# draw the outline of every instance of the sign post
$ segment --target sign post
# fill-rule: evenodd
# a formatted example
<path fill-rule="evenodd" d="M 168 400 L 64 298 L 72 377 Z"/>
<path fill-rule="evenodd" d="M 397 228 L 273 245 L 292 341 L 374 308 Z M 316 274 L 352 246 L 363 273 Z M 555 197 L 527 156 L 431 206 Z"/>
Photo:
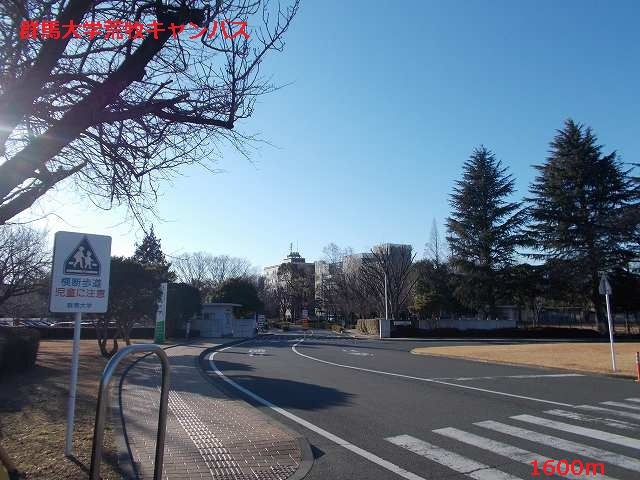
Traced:
<path fill-rule="evenodd" d="M 616 372 L 615 352 L 614 339 L 614 328 L 611 314 L 610 301 L 610 296 L 612 292 L 611 286 L 605 273 L 603 273 L 600 280 L 599 289 L 599 294 L 605 295 L 607 312 L 610 343 L 611 354 L 612 362 L 612 366 L 613 372 Z"/>
<path fill-rule="evenodd" d="M 67 426 L 65 442 L 65 456 L 72 456 L 72 448 L 80 341 L 82 313 L 105 313 L 108 307 L 111 237 L 73 232 L 56 232 L 55 236 L 49 307 L 50 312 L 74 313 L 74 336 L 73 340 L 71 374 L 67 412 Z"/>
<path fill-rule="evenodd" d="M 160 344 L 164 343 L 165 339 L 166 306 L 167 304 L 167 283 L 163 282 L 160 286 L 161 294 L 158 304 L 156 315 L 156 321 L 154 337 L 154 341 L 156 344 Z"/>

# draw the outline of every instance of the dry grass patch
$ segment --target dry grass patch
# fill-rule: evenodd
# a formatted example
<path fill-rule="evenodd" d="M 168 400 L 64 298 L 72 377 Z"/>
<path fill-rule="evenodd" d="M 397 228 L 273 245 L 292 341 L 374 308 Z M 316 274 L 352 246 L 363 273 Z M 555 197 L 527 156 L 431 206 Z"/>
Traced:
<path fill-rule="evenodd" d="M 76 420 L 74 438 L 74 451 L 76 462 L 64 457 L 64 444 L 66 425 L 66 409 L 70 376 L 72 340 L 41 340 L 36 368 L 31 371 L 0 378 L 0 422 L 1 442 L 20 470 L 25 472 L 28 479 L 86 479 L 88 475 L 99 379 L 107 360 L 100 355 L 96 340 L 82 340 L 81 344 L 76 407 Z M 105 433 L 104 454 L 101 473 L 104 479 L 121 479 L 117 466 L 116 449 L 112 431 L 108 424 Z"/>
<path fill-rule="evenodd" d="M 430 355 L 462 358 L 471 360 L 563 369 L 594 373 L 612 373 L 611 364 L 610 347 L 608 343 L 555 343 L 547 344 L 537 343 L 531 344 L 497 345 L 477 345 L 442 347 L 423 347 L 414 349 L 412 353 L 423 355 Z M 636 377 L 635 353 L 640 350 L 640 343 L 616 343 L 616 355 L 617 375 Z"/>

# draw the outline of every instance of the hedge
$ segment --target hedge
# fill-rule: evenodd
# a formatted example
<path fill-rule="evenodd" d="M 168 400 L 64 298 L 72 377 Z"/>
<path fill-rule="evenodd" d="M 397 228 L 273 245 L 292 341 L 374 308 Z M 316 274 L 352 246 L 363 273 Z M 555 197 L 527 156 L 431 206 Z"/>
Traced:
<path fill-rule="evenodd" d="M 361 333 L 371 335 L 375 335 L 379 334 L 379 319 L 358 319 L 356 325 L 356 330 Z"/>
<path fill-rule="evenodd" d="M 0 373 L 11 372 L 21 372 L 33 368 L 35 365 L 39 346 L 40 336 L 39 332 L 33 329 L 27 328 L 3 328 L 0 328 Z"/>

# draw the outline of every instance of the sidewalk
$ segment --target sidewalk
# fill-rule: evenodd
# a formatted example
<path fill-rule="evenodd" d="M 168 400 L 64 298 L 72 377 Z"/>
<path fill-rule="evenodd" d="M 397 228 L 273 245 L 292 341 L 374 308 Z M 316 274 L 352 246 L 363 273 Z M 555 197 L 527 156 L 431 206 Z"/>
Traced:
<path fill-rule="evenodd" d="M 171 388 L 165 448 L 163 479 L 283 480 L 289 478 L 297 472 L 303 460 L 300 438 L 244 401 L 230 399 L 203 376 L 197 366 L 197 358 L 203 350 L 230 341 L 222 338 L 219 342 L 200 342 L 187 346 L 172 347 L 166 350 L 171 364 Z M 121 402 L 127 436 L 136 472 L 141 480 L 153 478 L 155 446 L 160 390 L 160 366 L 155 355 L 136 363 L 127 373 L 123 383 Z"/>

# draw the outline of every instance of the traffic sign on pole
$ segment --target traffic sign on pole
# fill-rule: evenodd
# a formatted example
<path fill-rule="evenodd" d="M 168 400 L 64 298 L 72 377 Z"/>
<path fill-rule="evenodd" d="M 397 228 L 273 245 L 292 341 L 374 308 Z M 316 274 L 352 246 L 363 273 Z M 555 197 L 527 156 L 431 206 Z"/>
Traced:
<path fill-rule="evenodd" d="M 613 372 L 616 372 L 615 350 L 614 341 L 614 325 L 612 319 L 610 304 L 610 296 L 612 293 L 612 289 L 608 279 L 606 273 L 602 273 L 599 286 L 599 290 L 600 294 L 605 295 L 608 323 L 610 342 L 612 365 Z"/>
<path fill-rule="evenodd" d="M 74 313 L 74 330 L 70 384 L 67 411 L 67 425 L 65 443 L 65 455 L 71 457 L 74 423 L 82 313 L 106 313 L 108 306 L 108 295 L 109 289 L 111 237 L 74 232 L 59 231 L 55 233 L 49 307 L 50 312 Z"/>
<path fill-rule="evenodd" d="M 601 276 L 599 286 L 599 293 L 602 295 L 608 295 L 612 294 L 612 289 L 609 281 L 607 276 L 604 272 Z"/>
<path fill-rule="evenodd" d="M 74 232 L 60 232 L 55 233 L 49 308 L 51 312 L 66 313 L 105 313 L 108 307 L 111 237 Z"/>

